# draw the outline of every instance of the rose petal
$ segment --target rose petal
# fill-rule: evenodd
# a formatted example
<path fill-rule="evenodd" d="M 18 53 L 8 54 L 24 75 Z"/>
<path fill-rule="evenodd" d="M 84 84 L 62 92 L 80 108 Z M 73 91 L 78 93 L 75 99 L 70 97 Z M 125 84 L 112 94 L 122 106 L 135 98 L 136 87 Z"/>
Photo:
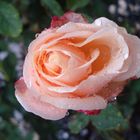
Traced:
<path fill-rule="evenodd" d="M 55 29 L 51 30 L 45 30 L 38 35 L 38 37 L 31 42 L 28 48 L 28 52 L 30 53 L 34 52 L 42 47 L 41 46 L 41 45 L 47 43 L 48 44 L 53 41 L 57 39 L 58 38 L 62 37 L 63 33 L 57 33 L 56 34 Z"/>
<path fill-rule="evenodd" d="M 70 11 L 68 13 L 67 11 L 64 15 L 64 17 L 66 17 L 69 21 L 77 23 L 87 23 L 88 22 L 86 18 L 84 17 L 83 16 L 83 15 L 75 13 L 76 12 Z"/>
<path fill-rule="evenodd" d="M 77 87 L 74 88 L 76 88 L 75 91 L 84 93 L 88 95 L 94 95 L 101 89 L 108 84 L 108 82 L 112 80 L 112 78 L 113 78 L 118 74 L 113 73 L 115 74 L 109 74 L 111 73 L 106 74 L 104 73 L 100 73 L 95 75 L 90 75 L 87 79 L 82 81 Z"/>
<path fill-rule="evenodd" d="M 51 25 L 50 28 L 54 28 L 59 27 L 68 22 L 68 19 L 67 18 L 63 16 L 61 17 L 53 16 L 51 21 Z"/>
<path fill-rule="evenodd" d="M 67 110 L 61 109 L 54 106 L 46 102 L 40 101 L 38 97 L 37 99 L 31 92 L 31 90 L 27 89 L 27 87 L 26 86 L 23 79 L 20 79 L 16 84 L 15 86 L 16 90 L 15 92 L 16 96 L 16 97 L 20 103 L 25 109 L 26 111 L 31 112 L 45 119 L 56 120 L 60 119 L 64 117 L 65 117 Z M 24 93 L 19 87 L 23 87 L 26 88 L 25 90 L 24 88 Z"/>
<path fill-rule="evenodd" d="M 61 33 L 69 33 L 74 32 L 72 33 L 79 31 L 89 31 L 96 32 L 96 30 L 98 29 L 94 28 L 95 27 L 91 24 L 86 23 L 88 24 L 81 23 L 77 23 L 69 22 L 65 24 L 56 30 L 56 32 Z M 80 34 L 79 35 L 80 37 Z"/>
<path fill-rule="evenodd" d="M 98 19 L 92 24 L 94 24 L 100 26 L 112 27 L 116 27 L 118 31 L 124 38 L 124 39 L 126 42 L 128 46 L 130 52 L 129 57 L 125 62 L 124 65 L 125 65 L 123 70 L 120 75 L 119 74 L 115 80 L 116 81 L 122 81 L 128 79 L 132 77 L 137 76 L 138 79 L 140 76 L 140 74 L 136 74 L 140 72 L 140 66 L 139 68 L 140 64 L 140 39 L 137 37 L 133 35 L 128 34 L 125 28 L 121 27 L 120 27 L 114 22 L 106 18 L 102 17 Z"/>
<path fill-rule="evenodd" d="M 107 65 L 106 69 L 111 67 L 110 72 L 115 72 L 119 70 L 123 66 L 124 60 L 126 60 L 128 57 L 129 52 L 128 47 L 122 36 L 119 34 L 118 33 L 116 29 L 114 28 L 109 27 L 111 28 L 109 28 L 105 27 L 107 28 L 102 28 L 102 29 L 95 33 L 82 43 L 78 45 L 80 46 L 78 47 L 83 47 L 84 45 L 87 46 L 86 44 L 90 43 L 89 46 L 90 47 L 95 46 L 96 48 L 96 45 L 102 44 L 106 45 L 110 48 L 111 52 L 111 59 L 109 63 L 109 65 Z M 112 38 L 111 40 L 109 39 Z"/>
<path fill-rule="evenodd" d="M 124 82 L 111 82 L 105 87 L 101 89 L 102 90 L 98 92 L 97 95 L 98 95 L 108 100 L 109 102 L 111 100 L 120 94 L 124 88 L 127 83 L 127 81 L 122 81 Z"/>
<path fill-rule="evenodd" d="M 86 17 L 85 19 L 81 14 L 78 14 L 71 11 L 67 12 L 63 15 L 64 16 L 58 17 L 56 16 L 52 17 L 51 26 L 51 28 L 55 28 L 61 26 L 66 23 L 71 21 L 72 22 L 79 23 L 77 22 L 82 23 L 87 23 Z"/>
<path fill-rule="evenodd" d="M 128 70 L 119 75 L 118 76 L 114 81 L 122 81 L 136 76 L 138 79 L 140 76 L 139 72 L 140 74 L 140 39 L 135 36 L 128 34 L 123 34 L 124 38 L 126 41 L 128 45 L 130 50 L 130 54 L 129 58 L 131 58 L 131 60 L 128 59 L 126 62 L 126 63 L 130 63 L 129 66 Z"/>
<path fill-rule="evenodd" d="M 106 108 L 107 104 L 107 101 L 105 100 L 100 96 L 93 96 L 85 98 L 65 98 L 57 97 L 57 98 L 52 96 L 48 94 L 45 95 L 47 96 L 42 96 L 41 99 L 42 101 L 47 102 L 59 108 L 65 109 L 80 110 L 95 110 L 102 109 Z"/>
<path fill-rule="evenodd" d="M 74 85 L 79 83 L 76 83 L 87 77 L 90 72 L 90 67 L 91 63 L 92 63 L 96 60 L 99 55 L 99 50 L 96 49 L 93 54 L 93 56 L 91 60 L 82 65 L 77 67 L 78 68 L 68 68 L 68 70 L 67 70 L 62 74 L 61 75 L 54 78 L 52 78 L 53 81 L 53 79 L 63 82 L 68 84 L 66 85 Z M 48 88 L 51 90 L 51 87 Z M 52 88 L 54 89 L 53 86 Z"/>
<path fill-rule="evenodd" d="M 97 19 L 91 24 L 98 26 L 110 26 L 117 27 L 117 24 L 114 22 L 104 17 L 101 17 Z"/>

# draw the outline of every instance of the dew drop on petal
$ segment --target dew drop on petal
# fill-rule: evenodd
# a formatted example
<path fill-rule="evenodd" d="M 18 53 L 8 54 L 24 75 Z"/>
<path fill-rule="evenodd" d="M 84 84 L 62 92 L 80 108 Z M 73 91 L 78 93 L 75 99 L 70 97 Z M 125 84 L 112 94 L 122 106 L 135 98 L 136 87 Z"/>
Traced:
<path fill-rule="evenodd" d="M 117 97 L 111 97 L 109 100 L 109 102 L 113 102 L 117 100 Z"/>
<path fill-rule="evenodd" d="M 29 80 L 28 88 L 31 88 L 32 84 L 32 82 L 33 81 Z"/>
<path fill-rule="evenodd" d="M 127 59 L 128 58 L 128 54 L 125 54 L 124 57 L 124 59 Z"/>

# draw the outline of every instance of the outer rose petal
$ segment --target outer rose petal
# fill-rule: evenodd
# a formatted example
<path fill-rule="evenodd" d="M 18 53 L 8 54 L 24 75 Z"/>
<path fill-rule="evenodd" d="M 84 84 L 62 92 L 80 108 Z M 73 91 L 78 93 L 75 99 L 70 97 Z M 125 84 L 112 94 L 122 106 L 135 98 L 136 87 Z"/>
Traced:
<path fill-rule="evenodd" d="M 87 23 L 87 20 L 80 14 L 75 13 L 71 11 L 68 12 L 63 15 L 64 16 L 58 17 L 56 16 L 52 17 L 51 26 L 51 28 L 53 28 L 61 26 L 66 23 L 71 21 L 72 22 L 79 23 L 77 22 L 82 23 Z"/>
<path fill-rule="evenodd" d="M 65 117 L 67 110 L 61 109 L 54 106 L 46 102 L 40 101 L 39 98 L 36 98 L 26 86 L 23 79 L 19 79 L 21 80 L 17 81 L 15 85 L 16 91 L 15 90 L 16 97 L 20 103 L 25 109 L 26 111 L 31 112 L 45 119 L 56 120 L 58 120 L 64 117 Z"/>
<path fill-rule="evenodd" d="M 114 22 L 104 17 L 103 17 L 96 19 L 93 23 L 93 25 L 100 26 L 110 26 L 117 27 L 117 24 Z"/>
<path fill-rule="evenodd" d="M 70 32 L 74 33 L 78 31 L 93 31 L 91 32 L 95 31 L 94 32 L 98 29 L 94 28 L 94 26 L 93 25 L 86 23 L 88 24 L 78 23 L 69 22 L 65 24 L 57 29 L 57 32 L 64 33 L 72 33 Z M 80 36 L 81 36 L 81 34 L 77 35 Z"/>
<path fill-rule="evenodd" d="M 46 93 L 46 96 L 42 96 L 41 100 L 45 102 L 47 102 L 51 104 L 60 108 L 66 109 L 79 110 L 97 110 L 106 108 L 107 104 L 107 101 L 105 100 L 100 96 L 94 96 L 82 98 L 77 97 L 75 98 L 68 98 L 54 97 L 48 94 L 48 96 Z"/>
<path fill-rule="evenodd" d="M 109 101 L 113 100 L 114 97 L 115 99 L 116 95 L 117 97 L 119 93 L 121 93 L 124 88 L 124 87 L 127 83 L 127 81 L 122 81 L 124 82 L 110 82 L 106 87 L 102 88 L 103 89 L 96 94 L 108 100 Z"/>
<path fill-rule="evenodd" d="M 97 26 L 103 27 L 107 26 L 106 27 L 110 26 L 108 27 L 115 27 L 118 31 L 124 38 L 124 39 L 126 42 L 130 51 L 130 53 L 128 58 L 129 59 L 125 61 L 124 66 L 125 64 L 124 69 L 125 69 L 121 74 L 116 77 L 118 78 L 115 78 L 115 81 L 122 81 L 136 76 L 138 79 L 140 76 L 140 66 L 139 68 L 140 64 L 140 39 L 136 36 L 128 34 L 126 30 L 125 29 L 125 28 L 120 27 L 114 22 L 106 18 L 102 17 L 97 19 L 96 19 L 93 24 Z"/>
<path fill-rule="evenodd" d="M 137 37 L 133 35 L 127 34 L 123 34 L 124 38 L 126 41 L 129 47 L 130 51 L 130 55 L 129 57 L 131 58 L 131 62 L 129 59 L 126 63 L 130 62 L 129 67 L 127 71 L 119 75 L 115 80 L 117 81 L 121 81 L 137 76 L 135 77 L 140 78 L 140 73 L 139 75 L 140 69 L 140 39 Z"/>
<path fill-rule="evenodd" d="M 65 12 L 64 17 L 66 17 L 68 20 L 69 21 L 76 23 L 88 23 L 87 19 L 85 18 L 80 14 L 75 13 L 75 12 L 70 11 L 66 13 Z"/>

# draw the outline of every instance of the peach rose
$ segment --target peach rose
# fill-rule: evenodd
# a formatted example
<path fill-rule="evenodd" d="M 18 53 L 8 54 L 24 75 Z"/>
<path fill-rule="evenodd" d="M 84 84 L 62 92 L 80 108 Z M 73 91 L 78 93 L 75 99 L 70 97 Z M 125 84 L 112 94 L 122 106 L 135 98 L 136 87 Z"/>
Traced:
<path fill-rule="evenodd" d="M 126 30 L 107 18 L 102 17 L 97 19 L 91 24 L 86 21 L 87 20 L 80 15 L 72 12 L 69 12 L 60 18 L 54 17 L 51 24 L 51 27 L 41 32 L 35 40 L 31 42 L 24 64 L 23 75 L 15 84 L 16 91 L 15 91 L 17 99 L 26 110 L 40 116 L 45 119 L 56 120 L 63 118 L 66 114 L 68 110 L 74 110 L 86 112 L 99 112 L 98 110 L 105 109 L 109 101 L 120 93 L 130 78 L 136 77 L 140 78 L 140 40 L 138 37 L 128 34 Z"/>

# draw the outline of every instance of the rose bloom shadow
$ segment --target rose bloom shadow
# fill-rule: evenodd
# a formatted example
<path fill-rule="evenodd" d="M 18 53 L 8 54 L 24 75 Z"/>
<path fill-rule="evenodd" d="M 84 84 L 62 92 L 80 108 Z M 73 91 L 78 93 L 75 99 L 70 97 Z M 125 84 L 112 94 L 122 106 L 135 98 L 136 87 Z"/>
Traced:
<path fill-rule="evenodd" d="M 15 94 L 17 99 L 27 112 L 31 112 L 45 119 L 54 120 L 58 120 L 66 116 L 68 110 L 73 110 L 84 113 L 88 115 L 97 115 L 101 110 L 106 108 L 108 103 L 114 98 L 120 94 L 126 84 L 135 77 L 135 79 L 140 77 L 140 39 L 133 35 L 128 34 L 126 30 L 107 18 L 103 17 L 97 19 L 92 23 L 88 23 L 87 19 L 80 14 L 72 12 L 67 12 L 61 17 L 53 17 L 50 28 L 44 30 L 30 43 L 27 55 L 25 59 L 23 70 L 23 76 L 15 84 Z"/>

